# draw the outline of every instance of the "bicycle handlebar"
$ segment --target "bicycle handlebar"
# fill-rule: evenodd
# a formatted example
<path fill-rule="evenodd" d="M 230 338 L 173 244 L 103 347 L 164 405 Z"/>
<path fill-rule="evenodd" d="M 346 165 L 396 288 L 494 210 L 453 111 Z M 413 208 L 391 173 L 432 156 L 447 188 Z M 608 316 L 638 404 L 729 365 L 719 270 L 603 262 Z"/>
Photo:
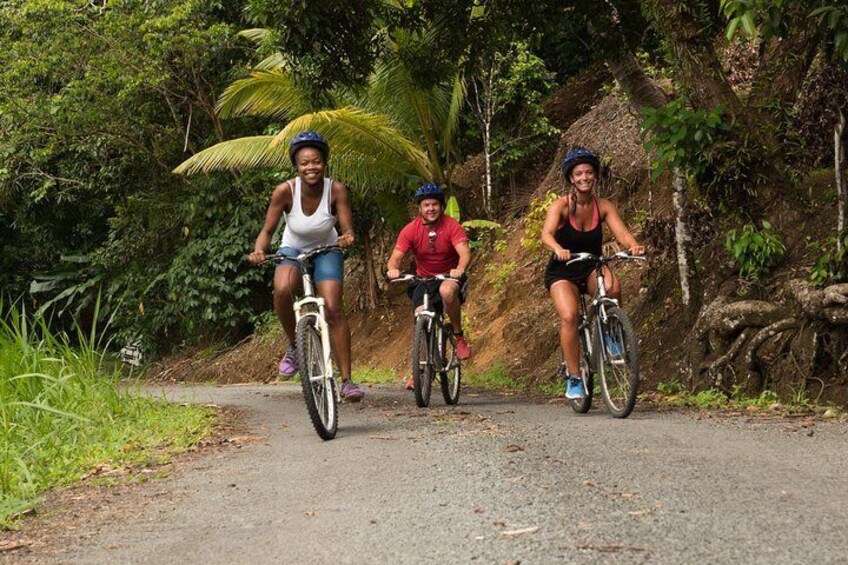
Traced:
<path fill-rule="evenodd" d="M 434 280 L 438 280 L 442 281 L 447 280 L 453 281 L 460 283 L 462 280 L 445 275 L 438 275 L 431 277 L 423 277 L 407 273 L 402 275 L 395 279 L 391 279 L 390 282 L 426 282 Z"/>
<path fill-rule="evenodd" d="M 646 261 L 650 258 L 647 254 L 639 255 L 633 255 L 624 251 L 622 251 L 609 256 L 597 256 L 593 254 L 583 252 L 574 254 L 571 259 L 566 262 L 566 266 L 578 262 L 588 261 L 596 263 L 600 265 L 604 265 L 615 260 L 642 260 Z"/>
<path fill-rule="evenodd" d="M 302 262 L 322 253 L 337 250 L 341 251 L 342 249 L 339 245 L 335 244 L 322 246 L 296 256 L 297 257 L 292 257 L 278 253 L 268 255 L 259 263 L 261 264 L 282 259 L 292 259 L 299 262 Z"/>

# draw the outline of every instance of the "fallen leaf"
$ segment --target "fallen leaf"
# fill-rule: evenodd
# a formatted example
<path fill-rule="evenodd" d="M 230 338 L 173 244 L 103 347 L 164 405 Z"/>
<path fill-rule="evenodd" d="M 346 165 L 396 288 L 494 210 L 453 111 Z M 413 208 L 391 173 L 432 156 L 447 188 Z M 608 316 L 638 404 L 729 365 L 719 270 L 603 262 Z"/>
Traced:
<path fill-rule="evenodd" d="M 595 486 L 594 482 L 590 480 L 584 480 L 583 485 L 586 486 L 591 487 Z"/>
<path fill-rule="evenodd" d="M 515 452 L 524 451 L 524 447 L 515 444 L 511 444 L 511 445 L 506 446 L 505 451 L 508 452 Z"/>
<path fill-rule="evenodd" d="M 481 514 L 485 512 L 486 511 L 482 508 L 479 507 L 474 509 L 474 513 Z"/>
<path fill-rule="evenodd" d="M 307 510 L 309 511 L 304 512 L 304 516 L 310 518 L 315 516 L 315 512 L 311 510 Z"/>

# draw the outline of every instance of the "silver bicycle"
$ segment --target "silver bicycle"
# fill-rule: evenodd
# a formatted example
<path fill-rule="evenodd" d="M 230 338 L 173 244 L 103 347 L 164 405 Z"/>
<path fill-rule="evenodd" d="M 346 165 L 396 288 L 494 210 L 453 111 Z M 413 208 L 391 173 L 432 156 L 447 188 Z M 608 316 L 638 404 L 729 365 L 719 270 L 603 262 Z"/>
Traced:
<path fill-rule="evenodd" d="M 569 403 L 574 412 L 585 413 L 591 408 L 594 392 L 594 374 L 599 375 L 604 402 L 612 416 L 625 419 L 632 412 L 637 398 L 639 382 L 638 357 L 638 343 L 631 322 L 616 300 L 607 296 L 603 267 L 616 260 L 647 260 L 646 256 L 632 255 L 623 251 L 610 256 L 598 256 L 588 253 L 575 253 L 567 263 L 588 262 L 594 266 L 598 289 L 588 306 L 586 296 L 581 294 L 578 330 L 580 345 L 580 374 L 584 384 L 585 396 L 580 399 L 571 399 Z"/>
<path fill-rule="evenodd" d="M 433 380 L 439 375 L 444 401 L 449 405 L 456 405 L 459 399 L 461 386 L 461 363 L 456 352 L 456 338 L 451 325 L 444 322 L 442 313 L 431 308 L 429 292 L 425 291 L 421 310 L 415 313 L 414 331 L 411 351 L 414 395 L 418 407 L 425 407 L 429 405 Z M 432 277 L 421 277 L 407 273 L 392 282 L 407 282 L 413 284 L 427 284 L 433 280 L 461 282 L 460 280 L 443 275 Z"/>

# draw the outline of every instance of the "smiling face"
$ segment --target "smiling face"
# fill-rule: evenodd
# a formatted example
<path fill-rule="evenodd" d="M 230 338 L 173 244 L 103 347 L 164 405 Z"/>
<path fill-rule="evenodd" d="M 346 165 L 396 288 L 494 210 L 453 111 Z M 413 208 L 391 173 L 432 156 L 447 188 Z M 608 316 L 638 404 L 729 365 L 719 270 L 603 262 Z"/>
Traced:
<path fill-rule="evenodd" d="M 306 184 L 313 185 L 322 182 L 326 165 L 322 153 L 317 149 L 310 147 L 306 147 L 299 150 L 295 156 L 296 169 L 297 173 Z"/>
<path fill-rule="evenodd" d="M 442 212 L 442 206 L 440 201 L 434 198 L 423 199 L 419 204 L 419 212 L 424 222 L 430 224 L 437 222 L 441 216 Z"/>
<path fill-rule="evenodd" d="M 571 172 L 571 181 L 575 186 L 579 192 L 588 192 L 592 190 L 595 184 L 596 178 L 595 171 L 591 164 L 583 163 L 575 166 Z"/>

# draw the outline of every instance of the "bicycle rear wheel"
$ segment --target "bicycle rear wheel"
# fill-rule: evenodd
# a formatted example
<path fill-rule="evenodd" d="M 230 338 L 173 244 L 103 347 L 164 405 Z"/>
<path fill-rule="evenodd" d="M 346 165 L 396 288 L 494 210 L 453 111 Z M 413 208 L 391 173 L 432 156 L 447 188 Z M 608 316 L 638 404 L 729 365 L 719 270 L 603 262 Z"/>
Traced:
<path fill-rule="evenodd" d="M 433 371 L 430 343 L 428 332 L 428 318 L 421 317 L 416 320 L 414 328 L 411 357 L 413 374 L 413 388 L 417 407 L 427 407 L 430 401 Z"/>
<path fill-rule="evenodd" d="M 314 317 L 308 316 L 301 319 L 296 327 L 297 345 L 299 360 L 299 370 L 304 397 L 310 419 L 316 432 L 324 440 L 330 440 L 335 437 L 338 425 L 338 412 L 335 382 L 331 375 L 332 367 L 325 367 L 323 346 L 319 329 L 316 325 Z"/>
<path fill-rule="evenodd" d="M 443 361 L 443 367 L 440 376 L 441 388 L 445 402 L 449 405 L 456 405 L 459 399 L 461 386 L 461 363 L 456 353 L 456 339 L 449 325 L 443 331 L 442 345 L 440 349 L 440 353 Z"/>
<path fill-rule="evenodd" d="M 638 392 L 639 379 L 638 368 L 638 345 L 632 325 L 626 314 L 619 307 L 611 306 L 606 309 L 607 323 L 602 325 L 603 333 L 596 331 L 594 335 L 596 342 L 597 359 L 604 401 L 611 414 L 617 418 L 626 418 L 633 410 Z"/>

